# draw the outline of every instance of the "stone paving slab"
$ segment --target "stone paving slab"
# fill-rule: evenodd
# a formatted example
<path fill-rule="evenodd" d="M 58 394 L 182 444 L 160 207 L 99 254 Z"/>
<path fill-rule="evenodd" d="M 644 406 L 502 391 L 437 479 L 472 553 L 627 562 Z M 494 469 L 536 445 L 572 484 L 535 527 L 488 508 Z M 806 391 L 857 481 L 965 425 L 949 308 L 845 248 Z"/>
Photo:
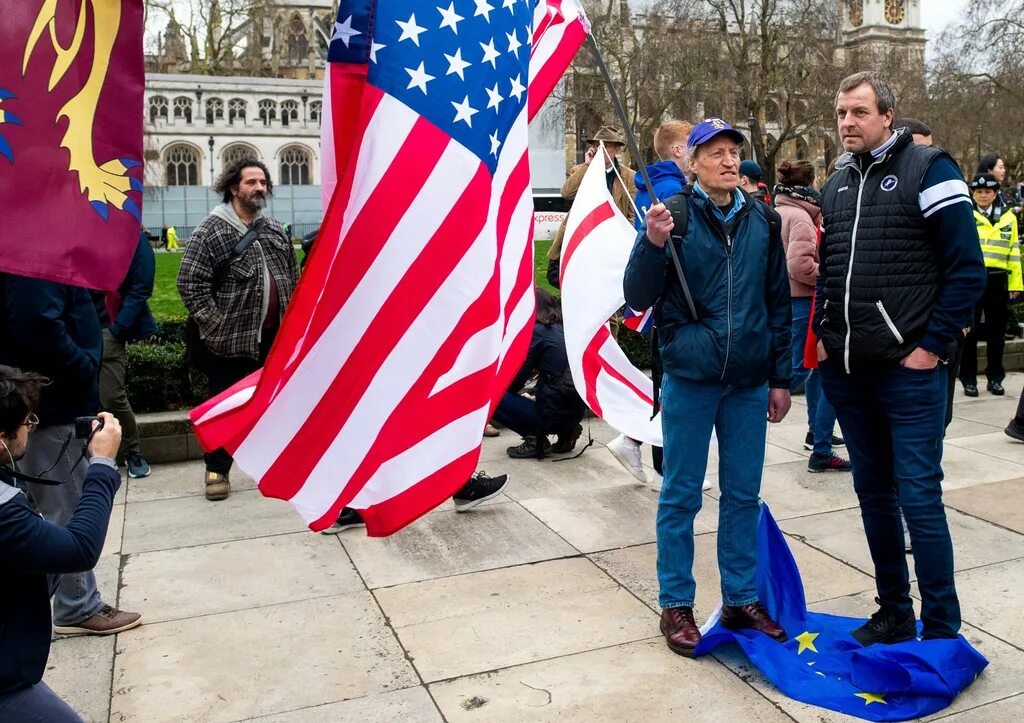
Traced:
<path fill-rule="evenodd" d="M 376 596 L 422 678 L 428 682 L 451 678 L 646 638 L 657 633 L 657 615 L 587 559 L 575 558 L 487 571 L 378 590 Z"/>
<path fill-rule="evenodd" d="M 286 713 L 251 719 L 262 723 L 320 723 L 324 721 L 356 721 L 363 723 L 442 723 L 443 719 L 426 689 L 420 686 L 412 688 L 372 695 L 341 702 L 306 708 Z"/>
<path fill-rule="evenodd" d="M 988 723 L 1017 723 L 1024 715 L 1024 693 L 979 707 L 935 719 L 948 723 L 977 723 L 981 721 Z"/>
<path fill-rule="evenodd" d="M 812 473 L 807 470 L 807 461 L 803 457 L 799 461 L 765 467 L 761 487 L 761 497 L 768 506 L 777 520 L 807 516 L 835 510 L 857 507 L 858 503 L 851 473 Z M 708 494 L 720 499 L 717 473 L 707 475 L 715 485 Z"/>
<path fill-rule="evenodd" d="M 1024 650 L 1024 604 L 1020 595 L 1024 590 L 1024 558 L 974 569 L 955 574 L 955 580 L 964 618 L 987 632 Z"/>
<path fill-rule="evenodd" d="M 365 588 L 340 544 L 303 532 L 292 534 L 135 554 L 128 557 L 122 572 L 121 605 L 130 610 L 146 610 L 146 623 L 179 619 L 359 591 Z"/>
<path fill-rule="evenodd" d="M 361 530 L 345 531 L 339 537 L 370 589 L 574 555 L 577 551 L 517 504 L 506 503 L 489 506 L 481 506 L 468 513 L 438 511 L 427 515 L 416 523 L 387 538 L 368 538 Z"/>
<path fill-rule="evenodd" d="M 140 502 L 188 496 L 200 496 L 204 494 L 204 467 L 193 462 L 175 462 L 164 464 L 153 464 L 151 476 L 140 479 L 129 479 L 126 485 L 127 491 L 128 502 Z M 229 476 L 233 492 L 255 489 L 256 485 L 254 481 L 235 465 Z"/>
<path fill-rule="evenodd" d="M 370 594 L 366 592 L 147 625 L 118 637 L 111 707 L 112 719 L 127 721 L 232 721 L 413 686 L 418 680 Z"/>
<path fill-rule="evenodd" d="M 1019 463 L 1003 458 L 993 456 L 987 452 L 976 451 L 961 446 L 968 437 L 949 441 L 944 447 L 943 456 L 943 464 L 944 478 L 942 484 L 944 490 L 962 489 L 976 485 L 1024 476 L 1024 454 L 1017 458 Z M 1005 455 L 1024 450 L 1024 444 L 1016 443 L 1008 437 L 1000 432 L 998 441 L 1001 452 Z"/>
<path fill-rule="evenodd" d="M 431 685 L 431 689 L 447 719 L 455 723 L 478 721 L 497 723 L 528 721 L 560 723 L 568 721 L 617 723 L 621 721 L 756 721 L 765 723 L 792 720 L 759 695 L 751 695 L 746 684 L 712 659 L 686 660 L 669 652 L 660 639 L 631 643 Z"/>
<path fill-rule="evenodd" d="M 995 432 L 958 438 L 949 442 L 950 445 L 985 454 L 991 457 L 1012 463 L 1011 469 L 1020 466 L 1024 466 L 1024 443 L 1016 442 L 1001 430 Z"/>
<path fill-rule="evenodd" d="M 785 532 L 810 545 L 850 564 L 868 574 L 873 574 L 873 566 L 864 533 L 859 509 L 847 510 L 781 521 L 780 526 Z M 1024 536 L 947 508 L 947 519 L 953 543 L 955 570 L 959 571 L 1024 557 Z M 908 556 L 911 579 L 917 579 L 913 571 L 912 558 Z"/>
<path fill-rule="evenodd" d="M 969 515 L 983 519 L 1005 528 L 1024 534 L 1024 477 L 981 485 L 969 488 L 944 492 L 943 499 L 945 504 Z"/>
<path fill-rule="evenodd" d="M 81 717 L 90 723 L 106 721 L 109 713 L 112 672 L 111 668 L 114 655 L 115 637 L 61 636 L 52 642 L 44 678 L 45 682 L 67 702 Z"/>

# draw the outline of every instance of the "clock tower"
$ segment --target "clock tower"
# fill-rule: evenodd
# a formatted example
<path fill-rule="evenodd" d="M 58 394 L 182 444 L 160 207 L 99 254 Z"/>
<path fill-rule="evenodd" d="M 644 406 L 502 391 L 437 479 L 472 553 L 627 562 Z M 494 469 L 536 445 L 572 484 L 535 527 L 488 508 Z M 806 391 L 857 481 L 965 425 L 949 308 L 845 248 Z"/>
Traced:
<path fill-rule="evenodd" d="M 842 17 L 842 30 L 841 43 L 846 62 L 851 71 L 866 70 L 880 71 L 894 81 L 898 78 L 906 82 L 923 85 L 926 37 L 921 21 L 922 7 L 926 0 L 839 0 Z"/>

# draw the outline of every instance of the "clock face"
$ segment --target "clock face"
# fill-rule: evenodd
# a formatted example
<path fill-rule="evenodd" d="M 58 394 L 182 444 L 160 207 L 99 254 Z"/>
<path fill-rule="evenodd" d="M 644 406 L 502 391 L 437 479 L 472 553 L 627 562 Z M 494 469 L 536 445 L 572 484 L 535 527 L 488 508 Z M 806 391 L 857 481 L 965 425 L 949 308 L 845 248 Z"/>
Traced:
<path fill-rule="evenodd" d="M 904 0 L 885 0 L 885 6 L 884 15 L 887 22 L 891 24 L 898 24 L 903 22 L 905 13 Z"/>
<path fill-rule="evenodd" d="M 849 0 L 848 4 L 849 6 L 850 22 L 853 27 L 858 27 L 862 25 L 863 21 L 863 4 L 862 0 Z"/>

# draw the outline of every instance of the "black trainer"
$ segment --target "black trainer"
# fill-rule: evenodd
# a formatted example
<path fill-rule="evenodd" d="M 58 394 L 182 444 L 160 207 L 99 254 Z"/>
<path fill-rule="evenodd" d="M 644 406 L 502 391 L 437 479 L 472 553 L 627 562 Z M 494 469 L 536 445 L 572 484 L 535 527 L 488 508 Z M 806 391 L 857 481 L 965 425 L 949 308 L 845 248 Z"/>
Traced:
<path fill-rule="evenodd" d="M 550 451 L 555 454 L 566 454 L 573 451 L 583 431 L 582 425 L 576 425 L 575 429 L 568 433 L 559 433 L 555 443 L 551 445 Z"/>
<path fill-rule="evenodd" d="M 850 633 L 864 648 L 876 644 L 892 644 L 907 641 L 915 638 L 917 633 L 916 620 L 913 612 L 906 619 L 897 619 L 897 613 L 882 607 L 864 624 Z M 881 604 L 880 600 L 876 598 L 876 603 Z"/>
<path fill-rule="evenodd" d="M 1005 395 L 1005 390 L 1000 381 L 989 381 L 987 384 L 987 390 L 994 395 L 999 396 Z"/>
<path fill-rule="evenodd" d="M 485 472 L 479 471 L 467 483 L 453 495 L 452 499 L 455 506 L 456 512 L 465 512 L 482 503 L 493 498 L 501 492 L 507 484 L 508 478 L 507 474 L 491 477 L 487 476 Z"/>
<path fill-rule="evenodd" d="M 813 433 L 809 430 L 805 437 L 804 448 L 809 451 L 813 451 L 814 445 Z M 831 445 L 833 448 L 846 446 L 845 441 L 842 437 L 833 434 L 831 438 Z"/>
<path fill-rule="evenodd" d="M 963 383 L 963 389 L 965 396 L 970 397 L 978 397 L 979 393 L 978 388 L 976 383 Z"/>
<path fill-rule="evenodd" d="M 537 445 L 537 437 L 533 437 L 523 438 L 522 443 L 516 446 L 508 447 L 506 451 L 509 457 L 514 459 L 543 458 L 551 449 L 551 444 L 547 437 L 543 435 L 540 448 Z"/>
<path fill-rule="evenodd" d="M 335 523 L 325 530 L 321 531 L 322 534 L 336 534 L 344 530 L 357 527 L 365 527 L 365 523 L 360 514 L 355 509 L 344 507 Z"/>

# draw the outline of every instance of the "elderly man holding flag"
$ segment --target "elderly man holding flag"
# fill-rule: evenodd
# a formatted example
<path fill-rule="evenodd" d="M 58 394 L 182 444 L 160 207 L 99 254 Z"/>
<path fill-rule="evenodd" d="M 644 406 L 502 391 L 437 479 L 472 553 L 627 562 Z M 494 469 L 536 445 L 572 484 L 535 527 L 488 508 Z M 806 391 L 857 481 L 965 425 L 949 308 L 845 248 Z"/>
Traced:
<path fill-rule="evenodd" d="M 701 492 L 712 429 L 717 430 L 720 450 L 719 483 L 721 489 L 718 546 L 723 602 L 721 622 L 729 628 L 751 628 L 783 643 L 788 637 L 759 601 L 756 585 L 760 480 L 765 451 L 766 421 L 781 422 L 789 409 L 791 311 L 779 216 L 738 187 L 741 134 L 719 118 L 708 119 L 695 126 L 687 138 L 695 183 L 667 202 L 655 204 L 646 214 L 646 225 L 635 245 L 624 277 L 624 297 L 636 310 L 656 306 L 655 323 L 662 366 L 661 395 L 664 448 L 664 479 L 657 519 L 659 601 L 662 607 L 661 628 L 670 650 L 690 658 L 702 636 L 694 620 L 695 581 L 693 576 L 694 520 L 701 507 Z M 667 245 L 674 243 L 693 301 L 695 316 L 684 298 L 683 278 L 671 265 Z"/>

